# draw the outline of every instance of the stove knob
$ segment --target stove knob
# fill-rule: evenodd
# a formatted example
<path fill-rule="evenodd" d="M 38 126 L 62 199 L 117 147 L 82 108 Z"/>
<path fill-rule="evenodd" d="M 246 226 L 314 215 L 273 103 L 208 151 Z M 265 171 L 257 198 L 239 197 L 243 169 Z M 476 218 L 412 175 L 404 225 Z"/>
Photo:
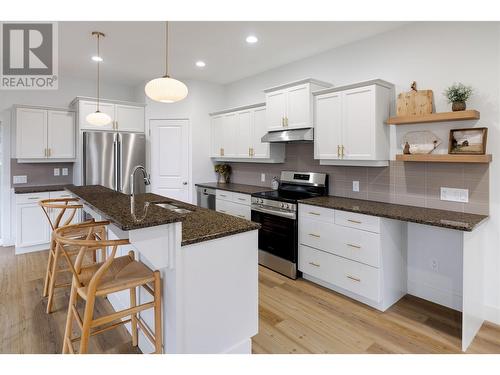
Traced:
<path fill-rule="evenodd" d="M 280 203 L 280 208 L 284 208 L 285 204 L 284 203 Z"/>
<path fill-rule="evenodd" d="M 288 204 L 284 203 L 283 206 L 284 209 L 288 209 Z"/>
<path fill-rule="evenodd" d="M 265 201 L 261 198 L 259 202 L 261 204 L 265 203 L 263 202 Z"/>

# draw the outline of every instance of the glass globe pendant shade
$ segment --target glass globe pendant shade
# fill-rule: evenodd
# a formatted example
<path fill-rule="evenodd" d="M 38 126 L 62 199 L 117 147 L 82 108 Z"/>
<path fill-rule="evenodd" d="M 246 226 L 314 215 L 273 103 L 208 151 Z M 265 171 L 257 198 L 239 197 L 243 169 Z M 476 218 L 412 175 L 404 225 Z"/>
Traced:
<path fill-rule="evenodd" d="M 108 124 L 111 122 L 111 118 L 108 114 L 100 112 L 98 109 L 96 112 L 90 113 L 90 114 L 86 116 L 86 120 L 89 124 L 97 126 L 103 126 Z"/>
<path fill-rule="evenodd" d="M 182 82 L 167 76 L 162 77 L 154 79 L 148 82 L 145 87 L 145 92 L 148 97 L 153 100 L 164 103 L 173 103 L 181 100 L 185 98 L 188 94 L 188 89 L 186 85 Z"/>

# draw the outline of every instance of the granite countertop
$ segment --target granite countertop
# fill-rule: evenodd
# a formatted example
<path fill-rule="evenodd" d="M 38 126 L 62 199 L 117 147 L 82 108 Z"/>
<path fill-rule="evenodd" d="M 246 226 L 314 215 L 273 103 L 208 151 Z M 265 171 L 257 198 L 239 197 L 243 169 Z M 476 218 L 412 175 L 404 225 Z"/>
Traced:
<path fill-rule="evenodd" d="M 464 231 L 471 231 L 482 222 L 488 218 L 488 216 L 451 211 L 411 206 L 380 202 L 332 196 L 324 196 L 305 199 L 298 202 L 302 203 L 322 207 L 382 217 L 398 220 L 452 229 Z"/>
<path fill-rule="evenodd" d="M 14 193 L 17 194 L 38 193 L 45 192 L 61 191 L 66 189 L 66 188 L 74 186 L 73 184 L 62 184 L 64 185 L 58 184 L 60 185 L 49 185 L 27 186 L 15 186 L 14 189 Z"/>
<path fill-rule="evenodd" d="M 182 246 L 193 244 L 248 231 L 260 229 L 260 225 L 256 223 L 179 201 L 166 197 L 150 193 L 135 195 L 136 216 L 142 216 L 145 202 L 155 203 L 170 203 L 174 205 L 192 211 L 188 213 L 177 213 L 150 203 L 145 219 L 135 220 L 130 209 L 130 196 L 112 190 L 98 185 L 91 186 L 71 186 L 66 188 L 79 197 L 95 210 L 107 218 L 121 229 L 125 231 L 178 222 L 182 222 Z"/>
<path fill-rule="evenodd" d="M 196 186 L 204 187 L 222 190 L 240 193 L 246 194 L 250 194 L 273 190 L 269 187 L 265 187 L 252 185 L 239 184 L 235 183 L 219 183 L 213 182 L 211 183 L 197 183 Z"/>

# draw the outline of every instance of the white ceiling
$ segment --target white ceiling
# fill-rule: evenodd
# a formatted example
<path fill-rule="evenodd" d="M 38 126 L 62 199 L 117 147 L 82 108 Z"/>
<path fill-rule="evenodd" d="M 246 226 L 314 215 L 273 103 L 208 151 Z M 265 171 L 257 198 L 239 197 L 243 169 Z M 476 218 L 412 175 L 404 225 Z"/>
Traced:
<path fill-rule="evenodd" d="M 399 27 L 405 23 L 401 22 L 171 22 L 170 27 L 170 75 L 177 78 L 202 80 L 225 84 L 358 40 Z M 95 63 L 90 58 L 95 52 L 96 44 L 90 33 L 94 30 L 104 32 L 106 36 L 101 43 L 101 54 L 105 60 L 101 65 L 102 79 L 106 81 L 118 81 L 126 85 L 137 85 L 146 80 L 164 74 L 164 22 L 59 22 L 59 58 L 60 74 L 95 79 Z M 259 38 L 258 44 L 250 45 L 245 42 L 245 37 L 251 33 Z M 207 65 L 202 69 L 195 67 L 196 60 L 204 60 Z"/>

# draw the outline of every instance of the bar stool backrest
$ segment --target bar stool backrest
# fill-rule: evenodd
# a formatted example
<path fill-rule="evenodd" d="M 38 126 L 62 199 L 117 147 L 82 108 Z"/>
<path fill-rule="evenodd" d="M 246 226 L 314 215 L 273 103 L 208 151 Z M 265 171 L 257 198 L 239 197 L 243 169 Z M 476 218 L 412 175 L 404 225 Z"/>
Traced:
<path fill-rule="evenodd" d="M 60 227 L 69 225 L 75 216 L 75 215 L 78 210 L 83 208 L 83 205 L 80 203 L 78 198 L 56 198 L 52 199 L 45 199 L 38 202 L 42 208 L 48 220 L 52 230 L 54 230 Z M 51 209 L 60 210 L 55 218 L 51 217 L 50 212 Z M 61 222 L 66 212 L 69 212 L 69 215 L 65 221 L 61 224 Z"/>

